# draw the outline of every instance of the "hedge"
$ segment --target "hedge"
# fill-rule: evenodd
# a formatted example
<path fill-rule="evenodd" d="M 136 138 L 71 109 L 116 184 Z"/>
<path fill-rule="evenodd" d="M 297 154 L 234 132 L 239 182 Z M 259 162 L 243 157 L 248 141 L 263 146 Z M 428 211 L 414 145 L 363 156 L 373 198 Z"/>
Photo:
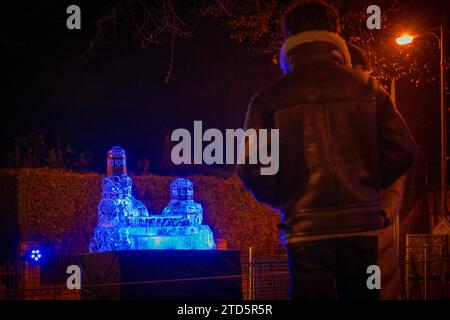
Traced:
<path fill-rule="evenodd" d="M 22 169 L 18 175 L 18 218 L 21 241 L 39 241 L 53 245 L 59 253 L 76 254 L 86 253 L 90 237 L 97 221 L 97 208 L 101 195 L 101 175 L 96 173 L 83 174 L 53 169 Z M 279 218 L 279 214 L 259 203 L 248 193 L 236 177 L 221 178 L 210 176 L 194 175 L 189 177 L 195 184 L 195 200 L 204 206 L 204 223 L 211 226 L 216 239 L 227 239 L 229 248 L 245 250 L 251 246 L 258 248 L 273 248 L 279 245 L 279 235 L 276 228 Z M 145 203 L 150 213 L 159 214 L 169 200 L 169 183 L 177 177 L 146 175 L 144 176 L 132 176 L 135 196 Z"/>

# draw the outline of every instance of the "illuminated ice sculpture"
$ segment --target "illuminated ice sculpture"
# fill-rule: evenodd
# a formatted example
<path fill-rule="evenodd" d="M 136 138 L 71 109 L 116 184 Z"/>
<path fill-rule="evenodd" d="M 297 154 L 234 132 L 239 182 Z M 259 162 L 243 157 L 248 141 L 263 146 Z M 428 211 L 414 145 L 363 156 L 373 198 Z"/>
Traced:
<path fill-rule="evenodd" d="M 126 171 L 126 157 L 125 152 L 122 148 L 115 146 L 108 153 L 108 176 L 102 180 L 103 193 L 98 209 L 98 224 L 94 231 L 89 248 L 89 252 L 98 252 L 120 250 L 150 250 L 154 249 L 189 250 L 205 250 L 216 249 L 211 229 L 206 225 L 202 225 L 203 211 L 201 204 L 195 202 L 193 184 L 190 180 L 183 178 L 175 179 L 170 186 L 171 200 L 161 214 L 149 215 L 147 209 L 143 203 L 132 196 L 132 182 Z"/>
<path fill-rule="evenodd" d="M 132 179 L 127 175 L 126 162 L 126 153 L 121 147 L 115 146 L 109 150 L 107 160 L 107 170 L 108 176 L 102 179 L 102 196 L 98 208 L 98 223 L 90 243 L 89 252 L 98 252 L 131 249 L 132 243 L 127 230 L 128 224 L 127 217 L 132 216 L 148 216 L 148 211 L 144 204 L 132 196 Z"/>

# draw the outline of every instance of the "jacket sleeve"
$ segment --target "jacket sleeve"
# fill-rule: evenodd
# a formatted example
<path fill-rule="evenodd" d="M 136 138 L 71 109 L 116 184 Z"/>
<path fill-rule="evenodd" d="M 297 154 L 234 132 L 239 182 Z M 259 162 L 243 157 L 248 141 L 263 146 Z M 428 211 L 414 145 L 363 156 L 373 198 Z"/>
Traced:
<path fill-rule="evenodd" d="M 279 161 L 278 156 L 279 155 L 278 142 L 279 137 L 273 135 L 274 131 L 278 132 L 278 130 L 272 130 L 274 127 L 274 120 L 269 108 L 266 108 L 256 96 L 251 101 L 248 107 L 244 127 L 245 132 L 253 132 L 254 134 L 250 134 L 240 142 L 239 153 L 240 163 L 239 160 L 236 169 L 236 173 L 245 186 L 254 196 L 258 200 L 274 208 L 280 208 L 280 200 L 278 194 L 277 181 Z M 277 154 L 270 154 L 271 160 L 270 167 L 276 168 L 275 172 L 271 172 L 270 174 L 264 173 L 264 169 L 270 165 L 265 164 L 261 164 L 261 154 L 257 147 L 267 150 L 265 154 L 273 153 Z M 261 129 L 267 129 L 267 139 L 261 139 L 260 132 Z M 257 159 L 256 163 L 250 159 Z"/>
<path fill-rule="evenodd" d="M 395 107 L 390 97 L 380 85 L 377 95 L 377 120 L 379 148 L 379 159 L 381 186 L 384 189 L 390 186 L 408 170 L 414 162 L 416 153 L 416 144 L 404 120 Z"/>

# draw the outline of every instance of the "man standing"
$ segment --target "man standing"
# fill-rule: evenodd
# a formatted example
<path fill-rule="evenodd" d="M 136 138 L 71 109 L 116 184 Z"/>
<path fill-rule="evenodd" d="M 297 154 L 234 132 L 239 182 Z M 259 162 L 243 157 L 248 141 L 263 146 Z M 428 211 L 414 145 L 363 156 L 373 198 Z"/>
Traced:
<path fill-rule="evenodd" d="M 287 247 L 291 278 L 290 297 L 296 299 L 375 299 L 379 296 L 377 290 L 370 290 L 367 285 L 367 267 L 377 264 L 377 237 L 384 225 L 380 207 L 380 191 L 391 185 L 408 170 L 415 157 L 415 144 L 403 120 L 394 107 L 389 96 L 377 82 L 352 69 L 350 54 L 345 42 L 339 35 L 338 14 L 334 8 L 320 1 L 311 1 L 298 4 L 288 9 L 283 18 L 284 43 L 281 51 L 280 64 L 285 76 L 267 88 L 256 94 L 250 103 L 245 124 L 246 129 L 279 129 L 279 172 L 272 176 L 260 174 L 260 165 L 246 163 L 238 166 L 237 173 L 247 187 L 257 199 L 282 211 L 282 240 Z M 258 146 L 247 139 L 243 150 L 246 161 Z"/>

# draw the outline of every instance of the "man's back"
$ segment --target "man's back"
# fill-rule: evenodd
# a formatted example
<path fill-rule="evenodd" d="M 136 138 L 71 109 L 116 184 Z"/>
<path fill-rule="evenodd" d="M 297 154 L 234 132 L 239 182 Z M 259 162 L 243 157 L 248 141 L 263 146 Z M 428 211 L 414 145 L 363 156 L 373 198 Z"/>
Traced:
<path fill-rule="evenodd" d="M 248 107 L 245 128 L 250 129 L 275 129 L 275 134 L 262 143 L 251 137 L 242 145 L 245 163 L 238 166 L 237 173 L 248 189 L 262 202 L 282 209 L 281 229 L 288 256 L 291 282 L 289 296 L 295 299 L 377 299 L 378 293 L 367 285 L 367 269 L 377 263 L 377 234 L 384 225 L 379 200 L 381 189 L 389 186 L 407 171 L 415 157 L 415 144 L 403 120 L 394 107 L 390 98 L 378 84 L 362 73 L 352 70 L 352 58 L 346 43 L 340 35 L 339 15 L 335 8 L 320 0 L 296 2 L 288 8 L 281 19 L 284 39 L 280 54 L 280 66 L 286 76 L 255 96 Z M 278 168 L 276 175 L 262 175 L 261 165 L 247 162 L 258 153 L 264 160 L 264 150 L 277 150 L 277 143 L 280 151 L 278 157 L 271 154 L 270 168 Z"/>
<path fill-rule="evenodd" d="M 391 183 L 408 169 L 414 158 L 414 144 L 405 125 L 393 107 L 388 95 L 375 81 L 345 65 L 336 47 L 326 42 L 314 42 L 294 48 L 290 58 L 295 68 L 281 79 L 255 96 L 249 111 L 246 126 L 252 128 L 265 127 L 279 129 L 280 137 L 279 174 L 275 177 L 256 177 L 254 182 L 248 180 L 250 188 L 260 200 L 283 209 L 283 224 L 286 242 L 296 242 L 301 238 L 324 234 L 328 235 L 363 232 L 382 228 L 380 216 L 379 199 L 381 188 Z M 270 192 L 264 181 L 272 178 Z M 245 171 L 241 176 L 246 183 Z"/>

